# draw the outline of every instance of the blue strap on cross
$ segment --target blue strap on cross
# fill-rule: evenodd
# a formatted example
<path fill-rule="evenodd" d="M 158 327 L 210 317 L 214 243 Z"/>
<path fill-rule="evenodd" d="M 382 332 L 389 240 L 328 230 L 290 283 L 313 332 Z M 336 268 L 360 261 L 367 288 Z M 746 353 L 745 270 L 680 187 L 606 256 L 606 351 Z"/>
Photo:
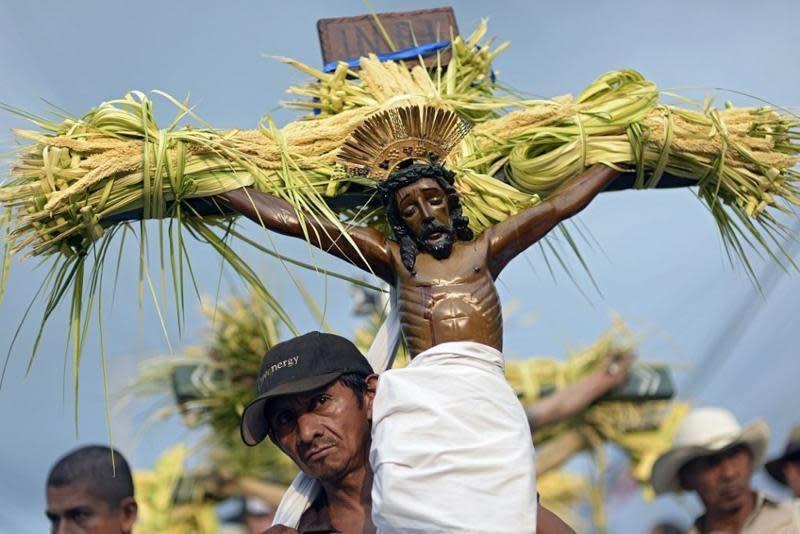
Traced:
<path fill-rule="evenodd" d="M 377 54 L 377 58 L 382 62 L 389 61 L 398 61 L 430 56 L 438 51 L 451 45 L 451 40 L 446 40 L 408 48 L 384 54 Z M 330 73 L 336 70 L 337 66 L 341 61 L 333 61 L 324 65 L 323 70 L 326 73 Z M 343 61 L 351 68 L 359 67 L 360 57 L 355 57 Z"/>

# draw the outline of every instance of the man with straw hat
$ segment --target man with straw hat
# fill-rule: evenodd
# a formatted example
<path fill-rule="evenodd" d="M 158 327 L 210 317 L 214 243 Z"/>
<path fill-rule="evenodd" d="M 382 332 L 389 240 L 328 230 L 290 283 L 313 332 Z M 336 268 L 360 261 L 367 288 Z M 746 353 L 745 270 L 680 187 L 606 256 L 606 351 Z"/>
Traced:
<path fill-rule="evenodd" d="M 765 468 L 769 475 L 780 484 L 788 486 L 792 491 L 795 497 L 800 497 L 800 425 L 795 425 L 791 431 L 782 455 L 766 463 Z"/>
<path fill-rule="evenodd" d="M 769 430 L 765 421 L 757 420 L 742 428 L 730 411 L 713 407 L 694 409 L 688 414 L 678 429 L 671 449 L 658 458 L 653 468 L 652 483 L 657 494 L 695 491 L 703 504 L 705 513 L 696 519 L 689 533 L 800 533 L 800 511 L 792 503 L 776 501 L 751 488 L 751 479 L 755 468 L 762 465 L 768 444 Z"/>

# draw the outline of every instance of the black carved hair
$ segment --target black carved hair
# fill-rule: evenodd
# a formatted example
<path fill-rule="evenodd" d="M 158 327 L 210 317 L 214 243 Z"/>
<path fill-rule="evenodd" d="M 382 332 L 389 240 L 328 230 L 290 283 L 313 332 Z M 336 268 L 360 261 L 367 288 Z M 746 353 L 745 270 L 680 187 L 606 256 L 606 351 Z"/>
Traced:
<path fill-rule="evenodd" d="M 395 192 L 401 188 L 411 184 L 423 178 L 431 178 L 436 180 L 447 196 L 450 215 L 457 239 L 467 241 L 473 239 L 474 235 L 468 224 L 468 218 L 463 215 L 460 200 L 453 185 L 456 174 L 437 163 L 425 164 L 415 164 L 410 161 L 392 173 L 387 180 L 378 184 L 378 192 L 386 211 L 387 220 L 391 227 L 395 239 L 400 245 L 401 260 L 409 272 L 414 273 L 414 267 L 418 249 L 416 241 L 401 216 L 395 198 Z"/>
<path fill-rule="evenodd" d="M 114 463 L 112 467 L 112 452 L 109 447 L 100 445 L 92 445 L 79 448 L 59 459 L 49 472 L 47 480 L 47 487 L 60 487 L 85 482 L 87 491 L 94 497 L 104 500 L 113 509 L 118 509 L 125 497 L 134 497 L 134 489 L 131 471 L 127 461 L 118 451 L 114 450 Z"/>

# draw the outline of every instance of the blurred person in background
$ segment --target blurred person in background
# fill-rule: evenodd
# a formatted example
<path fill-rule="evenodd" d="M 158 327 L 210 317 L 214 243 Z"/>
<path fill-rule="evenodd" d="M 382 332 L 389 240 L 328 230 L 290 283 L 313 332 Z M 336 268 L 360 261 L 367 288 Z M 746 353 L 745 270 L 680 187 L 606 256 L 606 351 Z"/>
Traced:
<path fill-rule="evenodd" d="M 800 498 L 800 425 L 796 425 L 792 429 L 788 438 L 782 455 L 766 463 L 765 468 L 769 475 L 775 480 L 781 484 L 790 488 L 795 498 Z"/>
<path fill-rule="evenodd" d="M 275 506 L 257 498 L 249 497 L 244 500 L 243 511 L 243 520 L 248 534 L 261 534 L 272 526 L 276 510 Z"/>
<path fill-rule="evenodd" d="M 247 496 L 237 497 L 238 505 L 234 514 L 223 519 L 224 525 L 220 532 L 226 534 L 261 534 L 268 530 L 272 526 L 276 510 L 276 506 L 259 497 Z"/>
<path fill-rule="evenodd" d="M 93 445 L 76 449 L 59 459 L 49 472 L 46 485 L 46 515 L 50 522 L 52 534 L 130 534 L 137 517 L 138 511 L 130 467 L 122 454 L 105 446 Z"/>
<path fill-rule="evenodd" d="M 708 407 L 696 409 L 689 413 L 679 427 L 671 449 L 658 458 L 653 468 L 652 483 L 657 494 L 687 491 L 696 492 L 706 512 L 696 519 L 689 534 L 710 533 L 800 533 L 800 513 L 793 503 L 777 501 L 752 489 L 751 480 L 754 470 L 762 465 L 769 440 L 769 430 L 765 421 L 757 420 L 742 428 L 730 411 L 719 408 Z"/>
<path fill-rule="evenodd" d="M 686 534 L 686 529 L 678 525 L 678 523 L 670 520 L 665 521 L 661 521 L 654 525 L 650 530 L 650 534 Z"/>

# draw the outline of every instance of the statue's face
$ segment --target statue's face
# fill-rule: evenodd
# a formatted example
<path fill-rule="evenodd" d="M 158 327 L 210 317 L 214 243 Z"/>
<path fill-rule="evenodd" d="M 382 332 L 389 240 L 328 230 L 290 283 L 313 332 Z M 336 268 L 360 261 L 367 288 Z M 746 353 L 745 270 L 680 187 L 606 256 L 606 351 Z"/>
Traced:
<path fill-rule="evenodd" d="M 449 257 L 454 241 L 454 230 L 451 219 L 447 196 L 445 192 L 436 180 L 432 178 L 422 178 L 397 190 L 395 195 L 398 211 L 403 221 L 412 233 L 419 248 L 439 259 Z"/>

